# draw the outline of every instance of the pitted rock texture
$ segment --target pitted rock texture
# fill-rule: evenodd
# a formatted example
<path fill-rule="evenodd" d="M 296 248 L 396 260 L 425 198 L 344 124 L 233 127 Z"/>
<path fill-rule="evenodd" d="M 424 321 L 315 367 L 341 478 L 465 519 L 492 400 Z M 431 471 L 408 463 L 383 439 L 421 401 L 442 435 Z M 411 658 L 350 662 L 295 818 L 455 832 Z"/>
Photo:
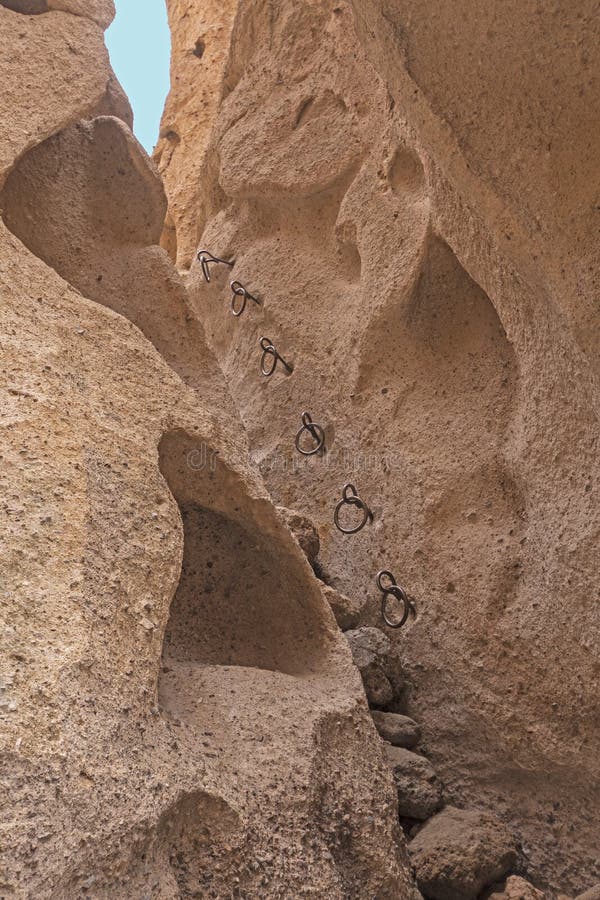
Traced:
<path fill-rule="evenodd" d="M 348 631 L 356 629 L 359 623 L 363 607 L 353 598 L 348 597 L 328 585 L 323 584 L 322 591 L 331 608 L 337 622 L 342 631 Z"/>
<path fill-rule="evenodd" d="M 404 683 L 400 667 L 391 652 L 391 643 L 380 629 L 373 627 L 362 627 L 346 631 L 345 636 L 351 649 L 353 661 L 361 674 L 366 694 L 370 704 L 376 707 L 388 707 L 400 693 Z"/>
<path fill-rule="evenodd" d="M 517 876 L 511 876 L 501 888 L 492 891 L 486 894 L 486 900 L 546 900 L 546 895 L 528 882 Z"/>
<path fill-rule="evenodd" d="M 442 787 L 436 774 L 431 764 L 427 759 L 420 755 L 398 746 L 388 744 L 384 746 L 384 756 L 392 771 L 398 795 L 398 805 L 400 817 L 422 821 L 428 819 L 441 808 L 443 801 Z"/>
<path fill-rule="evenodd" d="M 421 730 L 418 724 L 409 717 L 394 713 L 384 712 L 373 710 L 372 717 L 375 725 L 381 737 L 393 745 L 407 749 L 413 748 L 419 741 L 421 737 Z"/>
<path fill-rule="evenodd" d="M 206 199 L 203 194 L 200 176 L 218 103 L 227 87 L 231 74 L 228 70 L 228 47 L 239 0 L 176 0 L 167 4 L 172 41 L 172 73 L 171 90 L 166 103 L 159 139 L 154 156 L 170 196 L 169 213 L 164 226 L 162 244 L 179 265 L 188 267 L 195 253 L 197 243 L 204 227 Z"/>
<path fill-rule="evenodd" d="M 60 11 L 0 9 L 1 74 L 0 371 L 0 509 L 3 543 L 0 565 L 0 808 L 4 811 L 0 861 L 1 896 L 109 900 L 292 896 L 418 898 L 399 824 L 393 780 L 383 761 L 357 670 L 313 571 L 274 507 L 248 451 L 244 431 L 183 281 L 159 243 L 166 205 L 159 175 L 129 131 L 130 111 L 108 65 L 100 26 L 109 20 L 112 4 L 65 2 Z"/>
<path fill-rule="evenodd" d="M 277 4 L 243 0 L 237 11 L 225 68 L 229 73 L 208 147 L 180 146 L 178 166 L 202 171 L 194 210 L 206 225 L 201 237 L 191 228 L 182 239 L 236 262 L 233 270 L 215 267 L 212 285 L 204 284 L 198 265 L 192 265 L 186 282 L 249 436 L 250 450 L 276 503 L 306 514 L 317 525 L 321 541 L 319 563 L 336 589 L 360 604 L 362 625 L 380 625 L 377 570 L 388 568 L 417 600 L 417 619 L 389 637 L 405 668 L 407 687 L 395 708 L 423 724 L 429 755 L 452 801 L 488 808 L 511 822 L 527 849 L 526 863 L 537 885 L 574 894 L 599 878 L 600 757 L 597 700 L 599 688 L 596 548 L 599 534 L 598 393 L 598 129 L 598 21 L 593 0 L 548 5 L 526 2 L 441 4 L 392 0 L 285 0 Z M 333 528 L 333 509 L 349 480 L 374 511 L 374 522 L 352 537 Z M 293 447 L 304 410 L 326 430 L 327 454 L 305 459 Z M 261 376 L 259 339 L 266 334 L 295 369 L 292 375 Z M 233 277 L 261 298 L 238 319 L 231 316 L 229 282 Z M 193 82 L 195 61 L 181 56 L 175 70 L 182 83 Z"/>
<path fill-rule="evenodd" d="M 282 507 L 278 507 L 278 511 L 297 541 L 305 555 L 311 565 L 315 564 L 320 548 L 320 541 L 318 532 L 311 521 L 306 517 L 294 510 L 289 510 Z"/>
<path fill-rule="evenodd" d="M 492 815 L 472 810 L 466 811 L 448 807 L 427 822 L 410 844 L 411 857 L 416 869 L 419 888 L 428 900 L 474 900 L 485 886 L 505 876 L 516 862 L 516 852 L 513 839 L 507 828 Z"/>
<path fill-rule="evenodd" d="M 599 884 L 585 891 L 576 898 L 576 900 L 600 900 L 600 884 Z"/>

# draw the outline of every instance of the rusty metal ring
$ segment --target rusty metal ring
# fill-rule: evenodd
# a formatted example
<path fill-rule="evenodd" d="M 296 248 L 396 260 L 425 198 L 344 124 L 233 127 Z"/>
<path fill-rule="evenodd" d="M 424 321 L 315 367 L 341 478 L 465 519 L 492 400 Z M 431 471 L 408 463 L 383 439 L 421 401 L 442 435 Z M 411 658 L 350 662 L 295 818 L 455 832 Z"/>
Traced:
<path fill-rule="evenodd" d="M 354 534 L 360 531 L 366 525 L 368 521 L 373 521 L 373 514 L 367 505 L 359 496 L 355 487 L 349 483 L 344 486 L 342 494 L 342 498 L 338 503 L 334 512 L 334 522 L 339 531 L 345 534 Z M 339 519 L 340 512 L 344 505 L 356 506 L 362 511 L 363 517 L 361 522 L 356 526 L 352 528 L 346 528 L 341 525 Z"/>
<path fill-rule="evenodd" d="M 299 453 L 305 456 L 310 456 L 315 454 L 325 448 L 325 432 L 321 426 L 313 422 L 309 413 L 305 411 L 302 416 L 302 426 L 297 433 L 295 439 L 295 446 Z M 310 450 L 303 449 L 300 442 L 303 434 L 306 430 L 317 444 Z"/>
<path fill-rule="evenodd" d="M 210 283 L 210 278 L 209 263 L 217 263 L 226 265 L 230 267 L 234 267 L 234 261 L 230 261 L 219 258 L 213 255 L 208 250 L 199 250 L 197 253 L 197 258 L 201 265 L 204 278 L 207 283 Z"/>
<path fill-rule="evenodd" d="M 293 371 L 293 367 L 286 362 L 277 351 L 272 341 L 266 337 L 262 337 L 259 342 L 263 353 L 261 359 L 261 373 L 266 377 L 270 377 L 275 371 L 278 362 L 280 361 L 290 375 Z M 266 367 L 266 361 L 268 357 L 272 357 L 272 363 L 268 369 Z"/>
<path fill-rule="evenodd" d="M 260 306 L 260 301 L 255 297 L 249 293 L 247 289 L 237 280 L 230 283 L 232 294 L 231 306 L 232 314 L 236 317 L 241 316 L 246 307 L 247 300 L 250 299 Z M 242 297 L 242 302 L 239 308 L 236 307 L 236 297 Z"/>
<path fill-rule="evenodd" d="M 411 613 L 415 616 L 415 608 L 414 603 L 403 588 L 398 585 L 392 573 L 387 570 L 382 570 L 376 576 L 377 584 L 382 593 L 381 610 L 383 620 L 388 627 L 395 628 L 401 628 L 406 622 Z M 397 601 L 402 603 L 403 611 L 400 620 L 389 618 L 387 609 L 390 596 L 394 597 Z M 390 582 L 386 587 L 382 582 L 383 577 L 387 577 Z"/>

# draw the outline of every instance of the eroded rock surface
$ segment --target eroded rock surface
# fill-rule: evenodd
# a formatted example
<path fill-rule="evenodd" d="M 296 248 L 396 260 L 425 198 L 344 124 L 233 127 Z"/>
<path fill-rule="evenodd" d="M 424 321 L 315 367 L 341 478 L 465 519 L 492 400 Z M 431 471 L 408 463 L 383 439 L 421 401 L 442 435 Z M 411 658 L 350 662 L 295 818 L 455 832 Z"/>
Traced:
<path fill-rule="evenodd" d="M 419 742 L 421 735 L 421 730 L 418 724 L 409 717 L 398 714 L 373 710 L 372 717 L 375 725 L 382 738 L 395 746 L 403 747 L 406 749 L 411 749 Z"/>
<path fill-rule="evenodd" d="M 172 83 L 165 110 L 155 157 L 170 197 L 169 214 L 165 223 L 162 244 L 179 265 L 188 267 L 193 259 L 206 217 L 206 201 L 200 176 L 206 157 L 211 128 L 221 96 L 227 91 L 228 79 L 233 76 L 229 71 L 229 42 L 239 0 L 176 0 L 167 4 L 172 40 Z"/>
<path fill-rule="evenodd" d="M 267 494 L 259 472 L 249 460 L 243 428 L 182 280 L 159 243 L 167 203 L 157 172 L 128 130 L 129 111 L 110 71 L 99 25 L 109 20 L 112 4 L 65 2 L 60 9 L 0 9 L 0 29 L 6 50 L 0 63 L 0 149 L 2 221 L 0 225 L 1 452 L 0 488 L 3 543 L 0 567 L 0 807 L 4 812 L 0 867 L 0 895 L 22 898 L 81 898 L 282 897 L 418 897 L 398 823 L 394 783 L 383 761 L 357 671 L 317 580 Z"/>
<path fill-rule="evenodd" d="M 546 895 L 524 879 L 517 876 L 510 876 L 502 887 L 487 893 L 486 900 L 546 900 Z"/>
<path fill-rule="evenodd" d="M 476 811 L 467 811 L 448 807 L 428 821 L 410 844 L 411 857 L 416 868 L 419 887 L 425 897 L 431 900 L 474 900 L 485 886 L 501 878 L 509 872 L 516 860 L 516 851 L 513 838 L 507 828 L 492 815 Z"/>
<path fill-rule="evenodd" d="M 442 787 L 436 774 L 430 762 L 424 757 L 401 747 L 388 744 L 384 746 L 384 753 L 386 760 L 392 771 L 398 795 L 399 814 L 404 818 L 414 819 L 420 821 L 428 819 L 441 808 L 443 801 Z"/>
<path fill-rule="evenodd" d="M 417 619 L 389 637 L 408 678 L 402 709 L 424 726 L 428 752 L 450 800 L 490 809 L 511 822 L 522 840 L 536 883 L 575 893 L 598 879 L 600 766 L 597 700 L 599 687 L 596 547 L 600 525 L 598 495 L 598 137 L 598 19 L 593 0 L 542 6 L 534 2 L 498 4 L 314 0 L 268 4 L 245 0 L 237 10 L 225 67 L 228 73 L 208 147 L 181 144 L 173 174 L 200 166 L 199 201 L 189 201 L 206 225 L 201 236 L 180 220 L 177 243 L 199 244 L 236 263 L 233 269 L 215 267 L 210 287 L 195 264 L 187 277 L 194 303 L 248 433 L 250 447 L 275 503 L 303 512 L 317 525 L 321 540 L 320 563 L 337 589 L 361 605 L 361 625 L 380 624 L 376 572 L 387 567 L 417 600 Z M 350 480 L 375 513 L 374 522 L 352 537 L 333 526 L 333 508 Z M 325 429 L 327 454 L 304 459 L 294 449 L 294 438 L 306 410 Z M 270 380 L 261 376 L 259 339 L 266 334 L 295 369 L 290 376 L 280 366 Z M 238 318 L 231 316 L 229 282 L 233 277 L 261 299 Z M 193 83 L 196 61 L 181 54 L 175 70 L 183 84 Z"/>
<path fill-rule="evenodd" d="M 367 698 L 370 704 L 376 707 L 387 707 L 401 691 L 403 685 L 402 674 L 391 653 L 391 644 L 386 636 L 380 629 L 373 627 L 363 627 L 347 631 L 345 635 L 352 653 L 353 662 L 360 672 Z"/>

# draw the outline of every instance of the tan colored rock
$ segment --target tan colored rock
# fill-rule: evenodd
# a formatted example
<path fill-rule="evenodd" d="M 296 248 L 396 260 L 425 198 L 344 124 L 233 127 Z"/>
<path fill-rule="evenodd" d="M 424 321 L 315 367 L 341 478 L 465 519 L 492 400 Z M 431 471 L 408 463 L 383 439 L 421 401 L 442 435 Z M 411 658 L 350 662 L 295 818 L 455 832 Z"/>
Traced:
<path fill-rule="evenodd" d="M 228 72 L 228 53 L 230 37 L 239 0 L 206 0 L 200 4 L 192 0 L 176 0 L 167 4 L 172 44 L 172 88 L 168 98 L 162 120 L 159 140 L 155 152 L 155 158 L 169 195 L 169 213 L 165 226 L 162 243 L 179 266 L 187 268 L 191 265 L 204 224 L 208 198 L 204 196 L 200 178 L 202 165 L 211 163 L 207 155 L 208 140 L 218 103 L 229 89 L 228 79 L 235 76 Z"/>
<path fill-rule="evenodd" d="M 403 685 L 401 670 L 391 653 L 391 643 L 383 632 L 375 627 L 364 626 L 355 629 L 346 631 L 345 637 L 349 644 L 353 660 L 361 675 L 365 691 L 369 704 L 378 707 L 387 707 L 399 694 Z"/>
<path fill-rule="evenodd" d="M 600 900 L 600 884 L 599 884 L 577 896 L 576 900 Z"/>
<path fill-rule="evenodd" d="M 339 626 L 342 631 L 349 631 L 357 628 L 359 623 L 363 605 L 341 593 L 334 588 L 326 584 L 322 584 L 322 590 L 324 595 L 332 610 L 336 620 Z"/>
<path fill-rule="evenodd" d="M 0 143 L 0 184 L 16 159 L 27 150 L 61 129 L 67 124 L 92 112 L 105 100 L 109 85 L 114 79 L 104 44 L 102 31 L 95 22 L 82 16 L 50 14 L 26 16 L 0 5 L 0 29 L 6 50 L 2 62 L 3 87 L 0 91 L 0 121 L 5 122 Z"/>
<path fill-rule="evenodd" d="M 485 886 L 503 877 L 516 862 L 516 853 L 513 839 L 507 828 L 489 813 L 448 807 L 428 821 L 410 844 L 411 857 L 415 867 L 420 890 L 428 900 L 474 900 Z"/>
<path fill-rule="evenodd" d="M 316 560 L 320 547 L 320 542 L 318 532 L 310 519 L 294 510 L 289 510 L 284 507 L 278 507 L 278 511 L 284 520 L 299 544 L 308 561 L 312 566 Z"/>
<path fill-rule="evenodd" d="M 418 724 L 414 720 L 409 717 L 395 713 L 373 710 L 371 714 L 374 723 L 382 739 L 396 746 L 411 750 L 418 743 L 421 737 L 421 730 Z"/>
<path fill-rule="evenodd" d="M 389 636 L 406 669 L 411 712 L 428 734 L 428 752 L 456 801 L 509 815 L 528 849 L 531 878 L 571 893 L 597 878 L 600 765 L 597 708 L 597 536 L 600 525 L 598 441 L 597 215 L 598 23 L 594 2 L 546 4 L 512 2 L 500 13 L 496 3 L 284 2 L 272 5 L 248 1 L 239 8 L 229 51 L 229 77 L 207 153 L 203 142 L 180 149 L 181 171 L 201 166 L 199 220 L 207 220 L 201 237 L 190 227 L 184 240 L 236 260 L 234 271 L 216 268 L 210 287 L 194 265 L 187 281 L 274 502 L 304 512 L 317 524 L 321 538 L 320 561 L 338 590 L 356 602 L 369 598 L 362 621 L 380 625 L 376 572 L 388 567 L 417 600 L 418 618 Z M 376 520 L 356 536 L 340 535 L 333 526 L 333 508 L 349 480 L 374 510 Z M 293 442 L 305 409 L 326 429 L 326 456 L 300 459 Z M 295 366 L 293 375 L 260 376 L 258 339 L 266 334 Z M 229 312 L 229 279 L 237 278 L 263 302 L 235 320 Z M 191 68 L 178 64 L 173 70 L 187 80 Z"/>
<path fill-rule="evenodd" d="M 0 894 L 13 897 L 115 900 L 138 897 L 312 896 L 343 898 L 361 893 L 412 900 L 418 898 L 398 824 L 394 786 L 376 745 L 358 671 L 304 557 L 272 504 L 257 469 L 249 462 L 243 429 L 182 281 L 158 241 L 167 204 L 155 169 L 120 119 L 102 114 L 111 78 L 97 23 L 59 11 L 27 16 L 1 8 L 0 23 L 7 52 L 2 57 L 0 156 L 3 167 L 0 234 L 0 395 L 2 556 L 0 560 L 0 808 L 5 811 L 0 852 Z"/>
<path fill-rule="evenodd" d="M 115 14 L 114 0 L 47 0 L 48 9 L 67 12 L 79 16 L 87 17 L 98 23 L 101 27 L 106 28 L 110 25 L 114 18 Z"/>
<path fill-rule="evenodd" d="M 547 895 L 541 891 L 537 889 L 526 880 L 518 876 L 511 876 L 507 880 L 503 887 L 488 895 L 488 900 L 546 900 Z"/>
<path fill-rule="evenodd" d="M 443 803 L 442 786 L 431 764 L 425 757 L 398 746 L 384 745 L 384 756 L 392 771 L 398 795 L 398 808 L 400 816 L 421 821 L 428 819 L 440 809 Z"/>

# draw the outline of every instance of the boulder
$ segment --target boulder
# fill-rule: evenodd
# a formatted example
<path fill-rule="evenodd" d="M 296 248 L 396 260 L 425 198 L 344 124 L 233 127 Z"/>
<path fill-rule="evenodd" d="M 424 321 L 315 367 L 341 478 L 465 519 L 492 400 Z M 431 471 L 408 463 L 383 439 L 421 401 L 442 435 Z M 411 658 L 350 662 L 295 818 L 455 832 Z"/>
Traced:
<path fill-rule="evenodd" d="M 320 541 L 318 532 L 311 520 L 306 516 L 296 511 L 281 506 L 276 508 L 296 539 L 312 567 L 318 555 L 320 548 Z"/>
<path fill-rule="evenodd" d="M 546 900 L 547 895 L 543 892 L 534 887 L 531 883 L 518 876 L 510 876 L 504 884 L 494 889 L 492 893 L 486 894 L 487 900 Z"/>
<path fill-rule="evenodd" d="M 439 810 L 443 802 L 442 787 L 430 762 L 424 757 L 403 748 L 387 745 L 384 749 L 385 756 L 392 770 L 397 790 L 399 815 L 403 817 L 415 819 L 422 821 L 430 817 Z"/>
<path fill-rule="evenodd" d="M 428 900 L 472 900 L 477 897 L 484 887 L 503 878 L 516 862 L 515 842 L 509 830 L 493 814 L 475 810 L 462 810 L 447 806 L 443 811 L 427 822 L 408 847 L 416 870 L 418 887 Z"/>
<path fill-rule="evenodd" d="M 397 747 L 401 747 L 407 749 L 411 749 L 419 742 L 421 735 L 421 730 L 419 725 L 412 719 L 404 715 L 388 712 L 384 712 L 373 710 L 372 717 L 375 725 L 380 735 L 384 740 Z"/>
<path fill-rule="evenodd" d="M 363 605 L 336 590 L 328 585 L 322 585 L 323 592 L 332 610 L 338 624 L 342 631 L 347 631 L 351 629 L 355 629 L 358 624 Z"/>
<path fill-rule="evenodd" d="M 365 690 L 369 704 L 378 707 L 384 707 L 390 704 L 402 684 L 398 666 L 392 659 L 392 649 L 390 641 L 380 629 L 373 627 L 363 627 L 345 632 L 352 652 L 354 662 L 361 674 Z"/>

